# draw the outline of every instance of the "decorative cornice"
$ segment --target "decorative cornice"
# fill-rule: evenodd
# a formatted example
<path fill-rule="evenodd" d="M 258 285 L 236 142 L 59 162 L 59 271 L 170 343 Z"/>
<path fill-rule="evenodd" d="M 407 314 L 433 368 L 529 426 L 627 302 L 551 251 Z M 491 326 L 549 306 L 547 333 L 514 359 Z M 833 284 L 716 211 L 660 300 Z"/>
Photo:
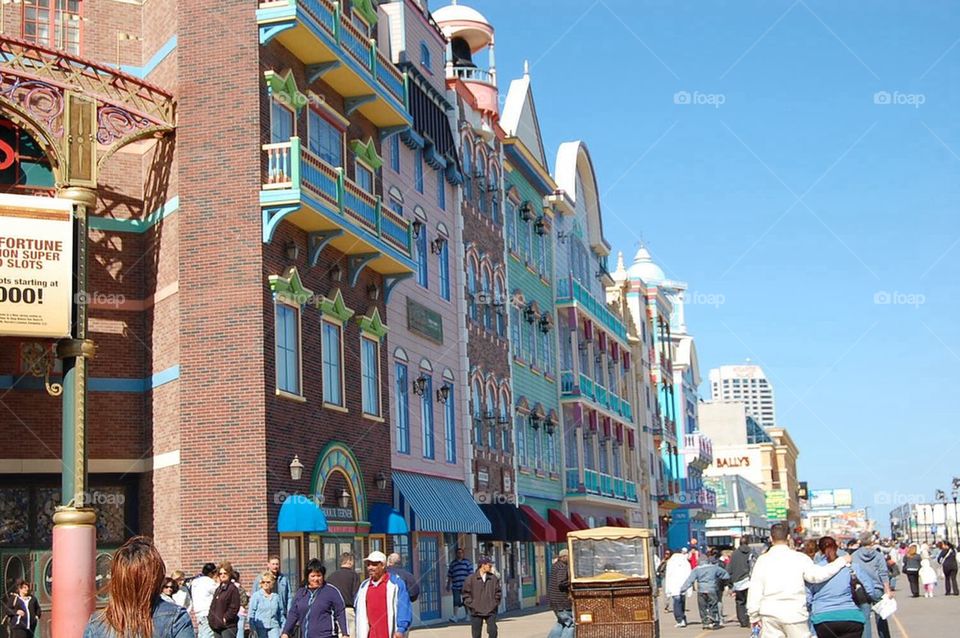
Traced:
<path fill-rule="evenodd" d="M 371 312 L 366 315 L 357 316 L 357 321 L 363 333 L 377 337 L 378 340 L 382 340 L 386 335 L 389 329 L 382 321 L 380 315 L 378 307 L 374 306 Z"/>
<path fill-rule="evenodd" d="M 313 291 L 306 289 L 303 285 L 296 267 L 291 265 L 282 276 L 276 275 L 271 275 L 268 277 L 271 289 L 278 299 L 299 305 L 305 305 L 314 295 Z"/>
<path fill-rule="evenodd" d="M 341 291 L 338 287 L 335 291 L 332 298 L 325 296 L 320 296 L 316 303 L 316 307 L 320 310 L 321 314 L 333 317 L 343 322 L 348 321 L 356 312 L 346 307 Z"/>
<path fill-rule="evenodd" d="M 350 141 L 350 146 L 356 157 L 361 161 L 369 166 L 375 171 L 380 169 L 383 163 L 382 159 L 378 154 L 372 138 L 368 138 L 367 142 L 356 139 Z"/>
<path fill-rule="evenodd" d="M 296 81 L 291 70 L 289 70 L 282 76 L 271 70 L 266 70 L 264 75 L 271 93 L 273 95 L 277 96 L 298 113 L 308 101 L 307 97 L 301 92 L 297 86 Z"/>

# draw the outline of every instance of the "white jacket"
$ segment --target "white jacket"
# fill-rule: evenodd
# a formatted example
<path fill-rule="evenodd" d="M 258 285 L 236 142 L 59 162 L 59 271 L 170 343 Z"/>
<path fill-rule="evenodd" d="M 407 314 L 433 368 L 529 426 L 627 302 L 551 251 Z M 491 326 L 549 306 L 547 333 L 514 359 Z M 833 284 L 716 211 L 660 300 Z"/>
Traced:
<path fill-rule="evenodd" d="M 791 549 L 785 545 L 774 545 L 765 553 L 758 557 L 751 576 L 747 607 L 751 622 L 757 622 L 762 617 L 770 617 L 787 624 L 807 622 L 808 616 L 805 582 L 813 584 L 825 582 L 831 578 L 847 565 L 844 558 L 839 558 L 828 565 L 818 566 L 805 554 Z"/>
<path fill-rule="evenodd" d="M 687 554 L 676 552 L 667 561 L 664 582 L 664 587 L 665 595 L 669 597 L 680 596 L 682 586 L 689 576 L 692 570 Z"/>

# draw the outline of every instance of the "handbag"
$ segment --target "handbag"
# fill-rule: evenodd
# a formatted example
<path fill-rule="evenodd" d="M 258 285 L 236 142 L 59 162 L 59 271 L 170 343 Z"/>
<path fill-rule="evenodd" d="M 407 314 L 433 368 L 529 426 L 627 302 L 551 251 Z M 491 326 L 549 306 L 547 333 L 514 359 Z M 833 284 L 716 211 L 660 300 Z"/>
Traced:
<path fill-rule="evenodd" d="M 851 593 L 853 600 L 858 606 L 866 604 L 872 604 L 873 600 L 862 583 L 857 577 L 852 568 L 850 570 L 850 580 Z"/>

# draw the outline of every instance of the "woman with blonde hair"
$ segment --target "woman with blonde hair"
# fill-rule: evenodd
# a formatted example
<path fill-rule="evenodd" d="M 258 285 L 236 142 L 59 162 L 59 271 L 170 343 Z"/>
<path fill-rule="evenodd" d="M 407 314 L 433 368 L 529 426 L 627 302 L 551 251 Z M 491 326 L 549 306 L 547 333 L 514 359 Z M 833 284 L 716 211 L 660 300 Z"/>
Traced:
<path fill-rule="evenodd" d="M 113 555 L 109 588 L 109 601 L 105 609 L 94 613 L 91 617 L 84 633 L 84 638 L 195 638 L 193 627 L 186 609 L 161 599 L 161 588 L 165 578 L 165 565 L 151 539 L 143 536 L 135 536 L 126 541 Z"/>
<path fill-rule="evenodd" d="M 911 544 L 908 548 L 904 557 L 902 570 L 907 576 L 911 591 L 911 597 L 916 598 L 920 596 L 919 585 L 919 574 L 922 564 L 922 560 L 916 544 Z"/>
<path fill-rule="evenodd" d="M 259 587 L 250 599 L 249 615 L 249 623 L 254 632 L 255 638 L 279 638 L 286 619 L 286 612 L 279 594 L 275 592 L 277 579 L 271 571 L 264 571 L 260 577 Z"/>

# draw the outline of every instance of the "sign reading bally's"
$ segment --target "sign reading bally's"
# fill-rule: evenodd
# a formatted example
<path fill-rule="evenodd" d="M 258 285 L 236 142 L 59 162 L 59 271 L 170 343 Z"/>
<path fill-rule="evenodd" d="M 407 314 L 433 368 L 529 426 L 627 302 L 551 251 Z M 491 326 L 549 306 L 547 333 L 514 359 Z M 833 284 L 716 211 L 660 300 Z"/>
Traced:
<path fill-rule="evenodd" d="M 53 198 L 0 194 L 0 336 L 17 336 L 57 338 L 70 336 L 73 283 L 73 207 L 70 201 Z"/>

